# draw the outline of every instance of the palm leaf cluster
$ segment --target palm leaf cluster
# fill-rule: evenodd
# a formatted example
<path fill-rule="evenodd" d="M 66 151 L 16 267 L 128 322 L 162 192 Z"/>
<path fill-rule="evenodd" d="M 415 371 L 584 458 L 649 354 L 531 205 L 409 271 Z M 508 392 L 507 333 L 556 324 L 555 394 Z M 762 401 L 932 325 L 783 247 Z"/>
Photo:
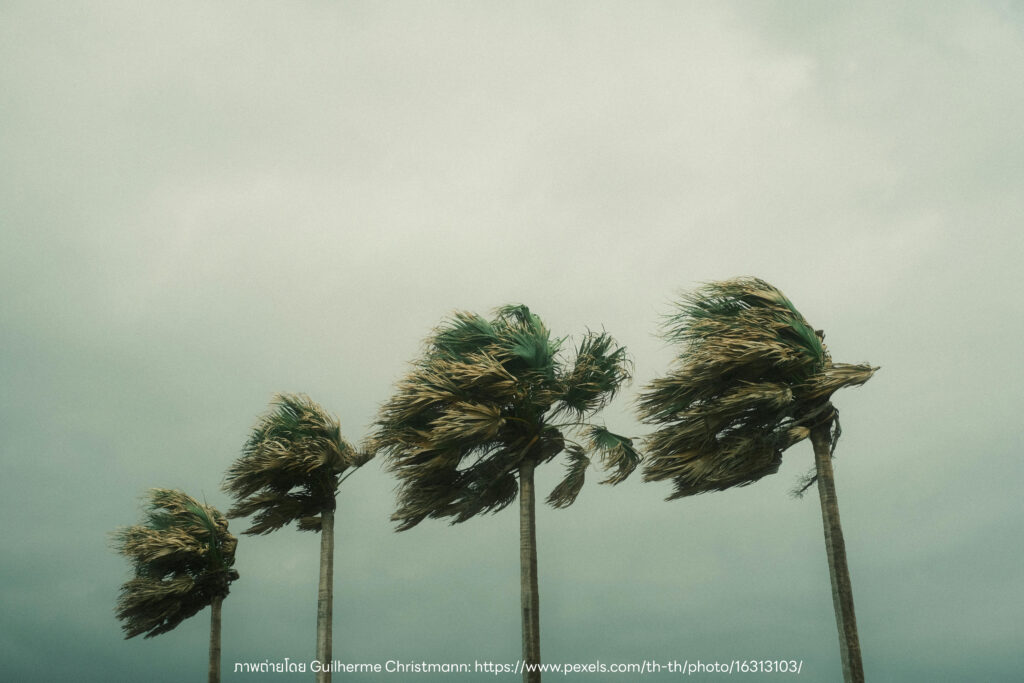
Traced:
<path fill-rule="evenodd" d="M 233 568 L 237 540 L 228 530 L 227 519 L 215 508 L 200 503 L 181 491 L 166 489 L 151 489 L 144 524 L 121 529 L 113 533 L 114 548 L 133 562 L 134 577 L 122 585 L 115 612 L 128 638 L 143 634 L 148 638 L 167 632 L 212 603 L 215 598 L 227 596 L 231 582 L 239 577 Z"/>
<path fill-rule="evenodd" d="M 646 439 L 647 459 L 644 475 L 646 481 L 673 480 L 674 490 L 669 499 L 749 484 L 778 470 L 783 451 L 810 435 L 810 428 L 835 414 L 828 399 L 840 387 L 864 384 L 876 370 L 868 365 L 833 364 L 823 341 L 823 335 L 815 331 L 782 292 L 758 278 L 738 278 L 706 285 L 684 297 L 664 326 L 664 337 L 682 348 L 667 376 L 654 380 L 640 395 L 639 407 L 642 420 L 660 427 Z"/>
<path fill-rule="evenodd" d="M 342 437 L 339 422 L 307 396 L 298 394 L 280 394 L 275 396 L 272 409 L 261 418 L 243 447 L 242 454 L 227 471 L 223 487 L 237 502 L 227 513 L 230 518 L 255 515 L 245 534 L 266 534 L 295 521 L 300 530 L 319 531 L 321 527 L 321 511 L 335 509 L 335 498 L 341 475 L 351 468 L 360 467 L 370 456 L 356 450 Z"/>
<path fill-rule="evenodd" d="M 640 459 L 630 440 L 613 434 L 602 427 L 582 422 L 606 405 L 631 375 L 626 352 L 606 333 L 589 332 L 579 344 L 571 363 L 560 353 L 566 339 L 553 339 L 541 320 L 524 305 L 500 307 L 491 321 L 469 312 L 457 313 L 429 336 L 423 352 L 379 414 L 374 445 L 390 455 L 389 466 L 399 479 L 397 510 L 392 517 L 404 531 L 428 517 L 462 522 L 479 513 L 499 511 L 515 500 L 518 490 L 516 471 L 528 458 L 534 464 L 549 461 L 563 451 L 568 452 L 567 475 L 547 501 L 558 508 L 571 504 L 581 488 L 592 452 L 600 454 L 604 466 L 613 470 L 608 482 L 620 482 L 635 468 Z M 583 437 L 579 441 L 565 438 L 566 429 Z"/>

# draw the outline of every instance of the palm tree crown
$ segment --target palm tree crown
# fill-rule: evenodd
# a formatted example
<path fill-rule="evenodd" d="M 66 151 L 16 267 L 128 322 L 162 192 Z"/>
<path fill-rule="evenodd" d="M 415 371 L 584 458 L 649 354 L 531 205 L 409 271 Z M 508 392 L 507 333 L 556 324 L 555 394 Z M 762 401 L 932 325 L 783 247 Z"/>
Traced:
<path fill-rule="evenodd" d="M 235 505 L 227 512 L 229 519 L 254 515 L 251 525 L 243 534 L 267 534 L 295 521 L 300 530 L 320 531 L 323 510 L 335 510 L 337 489 L 344 473 L 365 463 L 369 457 L 357 451 L 342 437 L 338 421 L 306 395 L 280 394 L 274 397 L 272 409 L 261 418 L 243 447 L 242 454 L 227 470 L 223 489 L 235 498 Z"/>
<path fill-rule="evenodd" d="M 642 420 L 660 426 L 645 442 L 648 458 L 643 477 L 646 481 L 673 480 L 674 490 L 669 499 L 749 484 L 779 469 L 783 450 L 810 436 L 812 428 L 823 423 L 835 424 L 836 412 L 830 402 L 831 395 L 841 387 L 859 385 L 870 379 L 877 367 L 833 363 L 823 343 L 824 334 L 815 331 L 782 292 L 762 280 L 748 277 L 712 283 L 684 296 L 675 313 L 666 320 L 664 337 L 683 346 L 669 374 L 648 384 L 638 400 Z"/>
<path fill-rule="evenodd" d="M 239 577 L 233 568 L 237 539 L 228 532 L 228 522 L 220 512 L 178 490 L 151 489 L 144 523 L 118 530 L 113 535 L 115 549 L 130 559 L 134 566 L 134 577 L 122 585 L 115 612 L 128 639 L 143 634 L 148 638 L 170 631 L 182 622 L 228 594 L 230 583 Z"/>
<path fill-rule="evenodd" d="M 380 412 L 374 437 L 377 448 L 390 456 L 389 467 L 399 478 L 398 507 L 392 518 L 405 531 L 428 517 L 463 522 L 480 513 L 500 510 L 515 500 L 518 490 L 516 473 L 525 462 L 534 465 L 551 460 L 564 450 L 567 454 L 567 475 L 546 500 L 555 507 L 568 507 L 580 492 L 592 452 L 600 454 L 603 464 L 613 471 L 604 483 L 618 483 L 628 476 L 641 459 L 630 440 L 584 421 L 606 405 L 631 375 L 626 351 L 605 333 L 588 333 L 577 348 L 572 364 L 559 354 L 565 339 L 553 339 L 541 320 L 524 305 L 500 307 L 492 321 L 472 313 L 458 312 L 427 339 L 424 351 Z M 566 439 L 567 429 L 583 439 Z"/>

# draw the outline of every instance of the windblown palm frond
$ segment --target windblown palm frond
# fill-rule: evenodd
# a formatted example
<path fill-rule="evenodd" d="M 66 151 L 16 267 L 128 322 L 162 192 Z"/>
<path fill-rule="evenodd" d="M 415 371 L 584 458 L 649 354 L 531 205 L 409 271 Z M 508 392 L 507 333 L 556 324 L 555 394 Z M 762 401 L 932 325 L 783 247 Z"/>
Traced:
<path fill-rule="evenodd" d="M 616 484 L 625 480 L 642 460 L 641 454 L 634 448 L 632 439 L 620 436 L 612 433 L 602 426 L 591 426 L 588 430 L 588 443 L 592 452 L 598 453 L 607 469 L 615 468 L 608 478 L 600 483 Z"/>
<path fill-rule="evenodd" d="M 665 322 L 664 337 L 683 347 L 668 375 L 650 382 L 639 398 L 639 411 L 643 421 L 660 427 L 644 441 L 648 458 L 643 474 L 646 481 L 673 480 L 674 490 L 669 499 L 749 484 L 779 469 L 783 450 L 809 436 L 811 427 L 834 414 L 829 397 L 840 388 L 866 383 L 877 367 L 833 363 L 820 336 L 779 289 L 757 278 L 739 278 L 710 284 L 684 296 L 675 313 Z"/>
<path fill-rule="evenodd" d="M 113 533 L 114 548 L 133 562 L 134 577 L 122 585 L 116 610 L 127 639 L 144 633 L 147 638 L 169 631 L 210 604 L 217 597 L 225 597 L 229 591 L 229 584 L 239 577 L 233 567 L 237 540 L 228 530 L 228 521 L 213 507 L 201 504 L 180 490 L 151 489 L 144 524 L 121 529 Z"/>
<path fill-rule="evenodd" d="M 602 408 L 631 376 L 625 349 L 604 333 L 588 333 L 577 348 L 571 365 L 561 357 L 565 339 L 553 339 L 543 322 L 524 305 L 500 307 L 491 321 L 472 313 L 459 312 L 432 333 L 423 352 L 379 414 L 374 439 L 375 446 L 389 455 L 389 467 L 399 477 L 398 508 L 393 517 L 403 531 L 430 517 L 462 522 L 480 513 L 500 510 L 515 500 L 518 489 L 516 474 L 522 461 L 545 462 L 568 450 L 571 470 L 548 502 L 564 508 L 576 498 L 587 462 L 586 451 L 599 452 L 616 472 L 608 481 L 615 484 L 625 478 L 639 459 L 628 439 L 611 435 L 583 446 L 565 438 L 563 431 L 588 427 L 583 422 Z M 573 421 L 561 425 L 555 421 L 558 415 L 568 415 Z"/>
<path fill-rule="evenodd" d="M 552 490 L 545 502 L 556 508 L 562 508 L 567 507 L 573 503 L 577 497 L 585 482 L 586 471 L 591 464 L 591 460 L 580 446 L 573 444 L 566 446 L 567 457 L 566 470 L 566 477 Z"/>
<path fill-rule="evenodd" d="M 300 530 L 319 531 L 320 515 L 324 509 L 334 509 L 337 487 L 342 474 L 365 463 L 370 456 L 353 448 L 342 436 L 338 420 L 305 395 L 281 394 L 274 397 L 272 409 L 261 418 L 243 447 L 242 454 L 227 471 L 223 488 L 237 501 L 227 514 L 231 518 L 255 515 L 251 525 L 243 534 L 266 534 L 295 521 Z"/>

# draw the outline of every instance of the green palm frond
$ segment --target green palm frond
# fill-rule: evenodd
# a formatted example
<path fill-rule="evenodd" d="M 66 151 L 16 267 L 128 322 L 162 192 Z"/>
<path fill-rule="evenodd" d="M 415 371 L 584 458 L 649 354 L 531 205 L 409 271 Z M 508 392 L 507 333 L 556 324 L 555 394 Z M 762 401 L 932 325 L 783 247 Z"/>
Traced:
<path fill-rule="evenodd" d="M 595 425 L 590 427 L 587 434 L 591 450 L 599 454 L 605 467 L 614 471 L 608 478 L 601 482 L 607 484 L 616 484 L 625 480 L 635 469 L 641 461 L 641 455 L 633 446 L 633 440 L 608 431 L 605 427 Z"/>
<path fill-rule="evenodd" d="M 242 449 L 242 455 L 228 468 L 223 487 L 236 501 L 228 513 L 229 518 L 255 516 L 245 534 L 265 534 L 297 521 L 301 530 L 320 530 L 314 521 L 324 509 L 333 509 L 337 487 L 342 474 L 365 463 L 373 454 L 356 450 L 342 437 L 339 421 L 307 396 L 299 394 L 278 394 L 273 400 L 271 410 L 261 417 Z"/>
<path fill-rule="evenodd" d="M 808 436 L 810 423 L 819 418 L 833 393 L 840 388 L 865 383 L 876 369 L 870 366 L 833 364 L 821 338 L 782 292 L 762 280 L 747 277 L 707 284 L 684 297 L 664 323 L 663 336 L 681 348 L 668 374 L 647 385 L 637 401 L 642 420 L 659 428 L 644 441 L 648 457 L 644 472 L 645 481 L 672 480 L 675 488 L 671 498 L 746 485 L 778 470 L 783 450 Z"/>
<path fill-rule="evenodd" d="M 590 332 L 584 337 L 577 349 L 574 365 L 564 378 L 564 390 L 560 397 L 563 410 L 579 419 L 598 411 L 614 398 L 619 389 L 631 379 L 631 363 L 628 358 L 624 347 L 617 347 L 613 339 L 606 333 L 596 333 Z"/>
<path fill-rule="evenodd" d="M 152 489 L 148 495 L 148 503 L 143 524 L 116 530 L 113 535 L 114 549 L 132 562 L 134 577 L 121 586 L 116 612 L 128 639 L 143 633 L 148 638 L 170 630 L 211 603 L 214 598 L 227 596 L 231 582 L 239 577 L 233 568 L 237 540 L 228 530 L 228 520 L 213 507 L 201 504 L 183 492 L 169 489 Z"/>
<path fill-rule="evenodd" d="M 402 531 L 427 518 L 448 518 L 455 524 L 484 512 L 496 512 L 514 501 L 518 492 L 515 475 L 525 458 L 537 464 L 552 459 L 565 449 L 564 429 L 574 429 L 605 405 L 631 375 L 625 349 L 617 346 L 608 334 L 589 333 L 581 342 L 571 363 L 561 356 L 565 338 L 553 339 L 544 323 L 524 305 L 499 307 L 490 321 L 472 313 L 459 312 L 438 327 L 426 341 L 423 352 L 380 411 L 371 443 L 388 456 L 388 468 L 398 476 L 398 507 L 393 517 Z M 558 425 L 554 420 L 559 414 L 575 417 L 575 422 Z M 568 504 L 561 494 L 555 500 Z"/>

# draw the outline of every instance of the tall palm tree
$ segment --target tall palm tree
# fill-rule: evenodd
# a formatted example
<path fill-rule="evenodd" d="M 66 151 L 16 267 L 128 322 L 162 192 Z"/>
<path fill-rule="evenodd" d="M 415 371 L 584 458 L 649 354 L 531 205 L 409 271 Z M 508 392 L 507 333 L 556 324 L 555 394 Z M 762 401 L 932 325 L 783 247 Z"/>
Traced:
<path fill-rule="evenodd" d="M 778 470 L 784 450 L 809 436 L 814 447 L 816 474 L 806 485 L 818 481 L 826 544 L 845 681 L 864 680 L 850 582 L 830 460 L 840 432 L 837 412 L 831 402 L 831 395 L 842 387 L 865 384 L 877 367 L 833 363 L 823 343 L 824 334 L 814 330 L 781 291 L 757 278 L 739 278 L 707 285 L 683 297 L 675 313 L 669 317 L 664 329 L 665 338 L 683 347 L 669 374 L 650 383 L 640 395 L 639 406 L 642 420 L 660 427 L 645 440 L 647 459 L 643 478 L 648 481 L 671 480 L 675 488 L 669 499 L 746 485 Z"/>
<path fill-rule="evenodd" d="M 332 632 L 334 529 L 337 490 L 342 481 L 371 457 L 355 449 L 342 437 L 338 420 L 305 395 L 279 394 L 274 397 L 271 410 L 261 417 L 242 450 L 242 455 L 228 468 L 222 488 L 235 498 L 235 504 L 227 513 L 229 518 L 254 516 L 250 527 L 242 533 L 252 535 L 267 534 L 295 521 L 299 530 L 321 532 L 321 541 L 317 619 L 317 659 L 322 665 L 317 673 L 317 681 L 331 681 L 331 671 L 323 671 L 332 660 Z"/>
<path fill-rule="evenodd" d="M 151 489 L 148 494 L 148 503 L 143 524 L 119 529 L 113 533 L 114 548 L 133 562 L 134 577 L 121 586 L 116 612 L 128 639 L 144 633 L 147 639 L 172 630 L 208 605 L 212 608 L 209 659 L 209 682 L 214 683 L 220 681 L 221 627 L 221 606 L 230 584 L 240 576 L 233 568 L 237 540 L 228 530 L 228 522 L 222 514 L 211 506 L 202 504 L 179 490 Z"/>
<path fill-rule="evenodd" d="M 446 518 L 457 524 L 485 512 L 495 512 L 511 504 L 519 493 L 523 661 L 531 665 L 540 664 L 540 652 L 534 469 L 564 451 L 567 455 L 567 475 L 546 500 L 558 509 L 573 503 L 582 487 L 591 454 L 598 454 L 606 467 L 614 470 L 604 483 L 618 483 L 628 476 L 640 459 L 630 440 L 586 421 L 606 405 L 631 374 L 625 350 L 604 333 L 587 333 L 570 363 L 559 354 L 565 339 L 553 339 L 541 320 L 523 305 L 501 307 L 492 321 L 472 313 L 460 312 L 437 328 L 427 340 L 425 350 L 380 412 L 374 437 L 377 448 L 387 454 L 390 468 L 399 478 L 397 511 L 392 515 L 399 531 L 408 530 L 427 518 Z M 524 671 L 525 681 L 540 681 L 540 671 Z"/>

